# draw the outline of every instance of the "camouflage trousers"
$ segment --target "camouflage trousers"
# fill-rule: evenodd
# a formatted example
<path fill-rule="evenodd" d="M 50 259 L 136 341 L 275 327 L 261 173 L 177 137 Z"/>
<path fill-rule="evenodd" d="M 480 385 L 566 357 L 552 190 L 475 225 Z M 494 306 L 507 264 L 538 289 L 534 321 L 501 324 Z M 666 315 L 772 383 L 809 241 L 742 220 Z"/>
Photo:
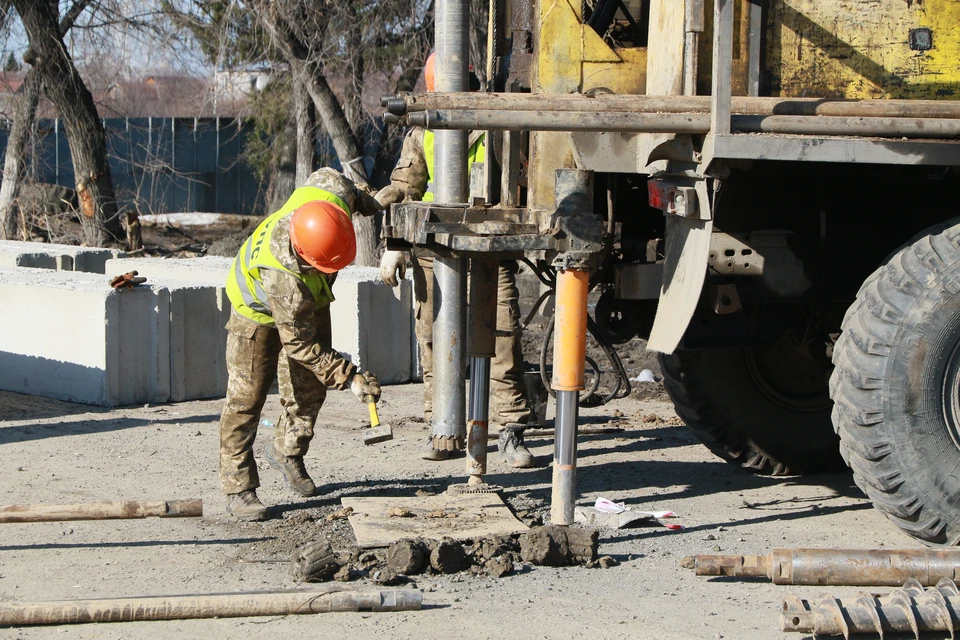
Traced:
<path fill-rule="evenodd" d="M 260 414 L 275 376 L 279 387 L 281 412 L 274 434 L 274 444 L 279 454 L 290 457 L 305 455 L 313 436 L 315 420 L 326 397 L 326 388 L 312 371 L 285 356 L 277 329 L 259 325 L 232 313 L 228 324 L 227 353 L 228 384 L 227 395 L 220 422 L 220 441 L 219 474 L 223 493 L 228 495 L 259 487 L 259 478 L 253 451 L 254 442 L 260 422 Z M 331 342 L 329 307 L 317 312 L 319 340 L 327 347 Z"/>
<path fill-rule="evenodd" d="M 517 423 L 527 424 L 534 417 L 525 392 L 524 377 L 524 363 L 520 335 L 515 335 L 520 326 L 519 292 L 516 283 L 516 275 L 520 267 L 515 260 L 505 260 L 500 263 L 498 282 L 496 357 L 491 361 L 490 384 L 491 398 L 490 414 L 491 420 L 500 424 Z M 433 257 L 416 257 L 412 262 L 416 305 L 416 332 L 420 351 L 424 388 L 424 416 L 428 421 L 432 415 L 432 370 L 433 350 L 434 298 Z"/>

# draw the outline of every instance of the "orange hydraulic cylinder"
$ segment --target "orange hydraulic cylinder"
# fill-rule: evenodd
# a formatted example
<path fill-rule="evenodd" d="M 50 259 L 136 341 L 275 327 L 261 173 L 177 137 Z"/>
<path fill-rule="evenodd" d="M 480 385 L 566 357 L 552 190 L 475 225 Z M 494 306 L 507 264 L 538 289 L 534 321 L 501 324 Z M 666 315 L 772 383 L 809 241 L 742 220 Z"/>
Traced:
<path fill-rule="evenodd" d="M 589 275 L 587 271 L 572 269 L 568 269 L 558 274 L 556 287 L 555 322 L 555 330 L 552 386 L 555 391 L 579 391 L 584 389 L 587 324 L 587 300 L 589 284 Z"/>

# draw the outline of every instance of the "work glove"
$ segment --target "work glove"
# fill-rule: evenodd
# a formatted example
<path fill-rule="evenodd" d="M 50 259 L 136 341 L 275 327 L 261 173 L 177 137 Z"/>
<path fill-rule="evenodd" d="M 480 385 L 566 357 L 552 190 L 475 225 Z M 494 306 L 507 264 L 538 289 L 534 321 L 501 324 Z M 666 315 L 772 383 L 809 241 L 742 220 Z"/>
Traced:
<path fill-rule="evenodd" d="M 367 397 L 370 395 L 375 403 L 381 397 L 381 388 L 375 374 L 368 372 L 356 373 L 351 381 L 350 390 L 364 403 L 368 402 Z"/>
<path fill-rule="evenodd" d="M 385 208 L 376 198 L 365 190 L 357 189 L 355 196 L 355 205 L 356 213 L 366 216 L 375 214 Z"/>
<path fill-rule="evenodd" d="M 406 256 L 405 252 L 386 250 L 383 255 L 380 264 L 380 277 L 384 282 L 392 287 L 397 287 L 400 281 L 405 278 L 406 268 Z"/>
<path fill-rule="evenodd" d="M 378 192 L 375 197 L 376 199 L 384 209 L 395 203 L 402 202 L 405 197 L 405 192 L 401 189 L 393 185 L 387 185 Z"/>

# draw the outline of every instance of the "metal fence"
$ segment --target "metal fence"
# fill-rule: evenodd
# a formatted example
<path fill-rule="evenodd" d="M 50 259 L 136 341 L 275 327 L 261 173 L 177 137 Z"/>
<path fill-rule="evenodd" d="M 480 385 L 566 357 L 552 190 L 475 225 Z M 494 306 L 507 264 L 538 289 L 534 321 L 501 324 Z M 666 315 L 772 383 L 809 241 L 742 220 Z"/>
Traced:
<path fill-rule="evenodd" d="M 252 123 L 223 118 L 104 118 L 110 167 L 119 206 L 124 210 L 134 208 L 141 213 L 197 211 L 201 212 L 263 214 L 264 185 L 242 157 L 247 138 L 253 129 Z M 62 120 L 40 120 L 34 142 L 31 167 L 36 180 L 74 188 L 75 184 L 72 160 Z M 9 131 L 9 123 L 0 127 L 0 155 L 5 149 Z"/>

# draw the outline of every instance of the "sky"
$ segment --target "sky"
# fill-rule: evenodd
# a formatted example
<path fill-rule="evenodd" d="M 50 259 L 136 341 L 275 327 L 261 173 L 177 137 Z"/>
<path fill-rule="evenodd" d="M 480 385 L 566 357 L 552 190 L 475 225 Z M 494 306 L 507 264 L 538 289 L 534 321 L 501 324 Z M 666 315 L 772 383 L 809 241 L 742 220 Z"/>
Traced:
<path fill-rule="evenodd" d="M 157 33 L 145 33 L 126 26 L 102 25 L 110 17 L 108 13 L 88 7 L 77 21 L 77 27 L 67 34 L 66 42 L 79 68 L 90 65 L 107 66 L 122 76 L 134 77 L 160 73 L 181 73 L 197 76 L 211 75 L 212 68 L 205 60 L 192 39 L 174 41 Z M 2 62 L 12 53 L 20 63 L 28 42 L 25 32 L 15 12 L 3 37 Z M 151 21 L 150 11 L 159 7 L 159 0 L 103 0 L 103 5 L 113 7 L 124 17 Z M 73 4 L 72 0 L 60 0 L 61 16 Z M 97 30 L 89 29 L 91 25 L 97 26 Z"/>

